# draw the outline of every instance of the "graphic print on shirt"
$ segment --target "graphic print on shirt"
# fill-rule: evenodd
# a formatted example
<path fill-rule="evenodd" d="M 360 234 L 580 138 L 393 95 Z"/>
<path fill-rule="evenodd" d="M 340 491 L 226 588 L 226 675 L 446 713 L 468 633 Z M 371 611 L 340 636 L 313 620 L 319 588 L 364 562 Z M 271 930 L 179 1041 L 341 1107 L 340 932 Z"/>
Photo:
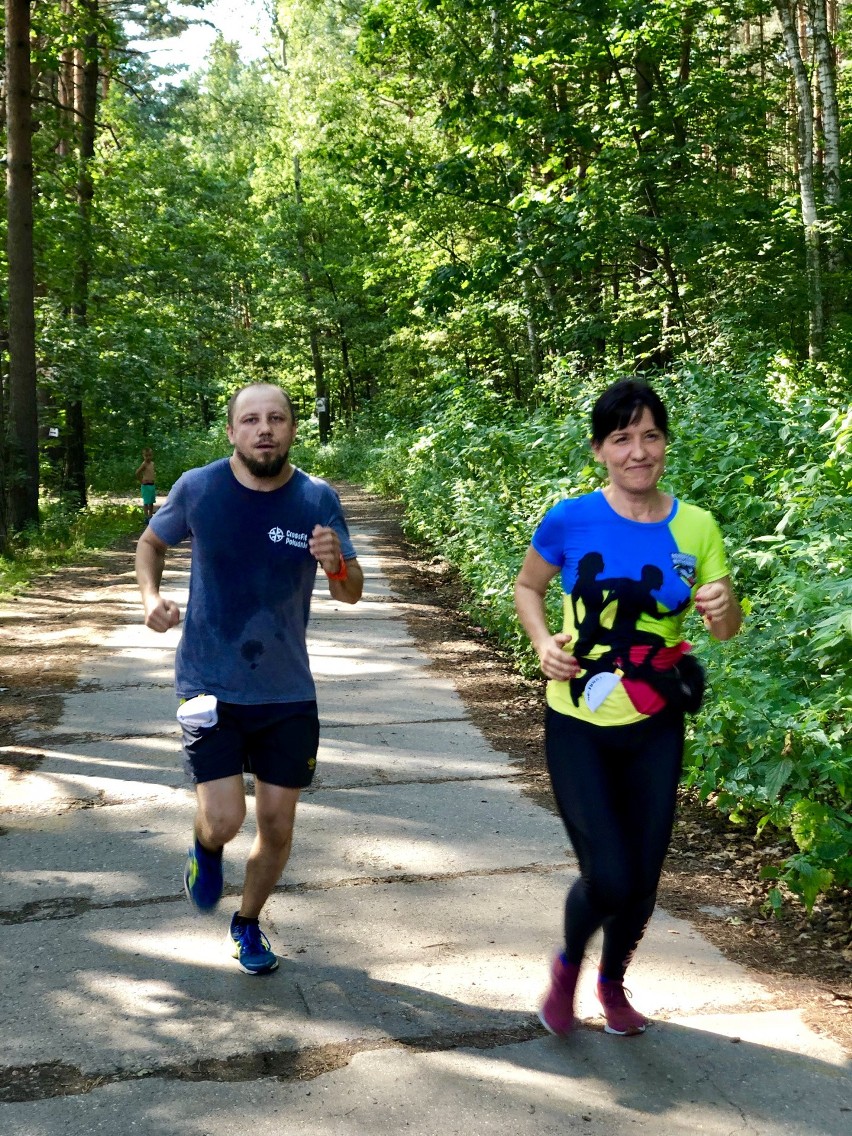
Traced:
<path fill-rule="evenodd" d="M 649 669 L 663 669 L 672 665 L 664 636 L 638 625 L 642 616 L 658 621 L 686 610 L 690 599 L 688 587 L 681 601 L 672 608 L 663 608 L 656 594 L 664 584 L 664 573 L 656 563 L 643 564 L 638 580 L 627 576 L 607 576 L 604 555 L 599 551 L 589 551 L 579 559 L 575 582 L 569 596 L 576 634 L 573 652 L 583 668 L 583 674 L 570 680 L 570 690 L 573 703 L 576 707 L 591 679 L 602 673 L 625 675 L 625 690 L 630 694 L 633 680 L 640 682 Z M 659 661 L 663 665 L 655 667 L 653 661 L 664 651 Z"/>
<path fill-rule="evenodd" d="M 677 552 L 672 554 L 672 561 L 674 569 L 678 576 L 691 588 L 695 585 L 697 578 L 697 558 L 693 555 Z"/>
<path fill-rule="evenodd" d="M 563 599 L 562 631 L 571 637 L 566 650 L 581 659 L 588 673 L 575 682 L 551 680 L 547 688 L 548 705 L 558 712 L 604 726 L 618 726 L 642 720 L 666 706 L 659 679 L 654 687 L 638 675 L 670 670 L 690 648 L 683 638 L 683 624 L 694 588 L 727 575 L 728 570 L 721 533 L 711 513 L 674 498 L 669 516 L 662 522 L 640 523 L 617 515 L 599 489 L 590 493 L 560 501 L 548 510 L 533 535 L 532 547 L 549 564 L 560 570 Z"/>

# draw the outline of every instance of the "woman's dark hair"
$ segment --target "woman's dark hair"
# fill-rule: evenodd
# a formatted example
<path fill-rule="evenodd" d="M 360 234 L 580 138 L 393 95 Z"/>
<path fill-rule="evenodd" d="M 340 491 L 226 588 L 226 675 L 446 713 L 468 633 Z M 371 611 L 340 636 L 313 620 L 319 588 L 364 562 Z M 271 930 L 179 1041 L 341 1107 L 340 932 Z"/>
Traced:
<path fill-rule="evenodd" d="M 593 444 L 600 445 L 608 435 L 614 431 L 621 430 L 637 421 L 647 406 L 657 427 L 668 440 L 669 436 L 667 409 L 657 394 L 647 383 L 639 380 L 628 379 L 617 381 L 604 391 L 594 405 L 591 416 Z"/>

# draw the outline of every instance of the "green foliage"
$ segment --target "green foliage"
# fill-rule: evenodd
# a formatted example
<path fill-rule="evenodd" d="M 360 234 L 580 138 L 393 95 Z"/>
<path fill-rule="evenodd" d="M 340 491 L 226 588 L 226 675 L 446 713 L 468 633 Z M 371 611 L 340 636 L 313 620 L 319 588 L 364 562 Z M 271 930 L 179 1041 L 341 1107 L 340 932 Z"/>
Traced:
<path fill-rule="evenodd" d="M 685 778 L 732 818 L 761 829 L 769 825 L 791 837 L 799 850 L 778 868 L 778 878 L 809 907 L 820 890 L 852 883 L 852 618 L 849 411 L 825 383 L 821 391 L 813 387 L 811 374 L 774 357 L 754 355 L 748 368 L 732 374 L 692 362 L 656 382 L 673 416 L 674 436 L 669 452 L 667 483 L 678 495 L 711 509 L 723 524 L 737 590 L 748 613 L 743 633 L 724 645 L 709 639 L 697 619 L 691 631 L 709 668 L 711 696 L 692 727 Z M 593 489 L 601 481 L 586 440 L 589 408 L 609 375 L 559 390 L 558 404 L 525 414 L 487 389 L 445 377 L 444 387 L 405 421 L 388 404 L 374 408 L 345 437 L 325 448 L 308 447 L 306 457 L 318 472 L 349 479 L 404 501 L 409 533 L 435 547 L 456 566 L 470 589 L 470 614 L 513 653 L 526 674 L 537 674 L 537 662 L 515 620 L 512 585 L 532 532 L 545 510 L 561 497 Z M 552 626 L 562 618 L 557 587 L 550 594 Z"/>
<path fill-rule="evenodd" d="M 92 550 L 108 547 L 127 535 L 138 533 L 141 523 L 141 510 L 128 504 L 100 504 L 81 510 L 67 507 L 61 502 L 43 502 L 39 527 L 17 534 L 6 555 L 0 558 L 0 597 L 6 597 L 24 588 L 34 577 L 66 564 L 78 563 Z"/>
<path fill-rule="evenodd" d="M 204 465 L 231 452 L 225 431 L 223 414 L 221 424 L 207 431 L 186 429 L 179 436 L 167 429 L 139 436 L 137 440 L 124 438 L 109 451 L 98 455 L 89 465 L 90 484 L 95 493 L 108 494 L 138 494 L 138 483 L 133 475 L 142 461 L 142 448 L 153 449 L 158 492 L 166 493 L 182 473 L 188 469 Z"/>

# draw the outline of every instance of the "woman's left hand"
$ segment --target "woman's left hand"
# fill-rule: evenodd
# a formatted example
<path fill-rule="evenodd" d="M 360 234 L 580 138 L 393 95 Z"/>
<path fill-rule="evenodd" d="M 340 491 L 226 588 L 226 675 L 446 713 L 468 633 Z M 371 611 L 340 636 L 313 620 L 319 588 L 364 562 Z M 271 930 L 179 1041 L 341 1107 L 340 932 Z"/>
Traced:
<path fill-rule="evenodd" d="M 698 588 L 694 597 L 695 608 L 703 618 L 706 627 L 715 638 L 722 640 L 730 638 L 739 630 L 742 618 L 740 606 L 732 590 L 729 576 L 722 579 L 705 584 Z"/>

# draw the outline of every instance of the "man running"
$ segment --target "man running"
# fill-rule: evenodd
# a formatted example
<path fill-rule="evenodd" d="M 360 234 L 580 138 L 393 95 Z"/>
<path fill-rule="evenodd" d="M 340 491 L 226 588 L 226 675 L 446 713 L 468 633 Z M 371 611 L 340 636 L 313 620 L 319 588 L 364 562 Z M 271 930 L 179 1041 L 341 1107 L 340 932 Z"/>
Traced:
<path fill-rule="evenodd" d="M 167 547 L 192 538 L 190 593 L 183 633 L 176 655 L 176 682 L 187 772 L 196 787 L 197 808 L 194 835 L 184 873 L 185 892 L 198 909 L 212 912 L 223 894 L 223 847 L 239 833 L 246 814 L 243 771 L 254 775 L 257 834 L 246 865 L 241 906 L 231 920 L 230 935 L 237 964 L 249 975 L 275 970 L 279 962 L 257 921 L 288 860 L 299 793 L 311 783 L 315 770 L 319 730 L 315 688 L 306 648 L 306 632 L 317 565 L 326 573 L 331 597 L 354 605 L 362 595 L 363 579 L 337 493 L 325 482 L 292 466 L 288 453 L 298 430 L 293 404 L 285 390 L 271 384 L 252 384 L 237 391 L 228 402 L 228 435 L 233 455 L 185 473 L 173 487 L 164 506 L 154 515 L 137 544 L 136 571 L 148 627 L 162 633 L 180 622 L 178 604 L 160 594 Z"/>

